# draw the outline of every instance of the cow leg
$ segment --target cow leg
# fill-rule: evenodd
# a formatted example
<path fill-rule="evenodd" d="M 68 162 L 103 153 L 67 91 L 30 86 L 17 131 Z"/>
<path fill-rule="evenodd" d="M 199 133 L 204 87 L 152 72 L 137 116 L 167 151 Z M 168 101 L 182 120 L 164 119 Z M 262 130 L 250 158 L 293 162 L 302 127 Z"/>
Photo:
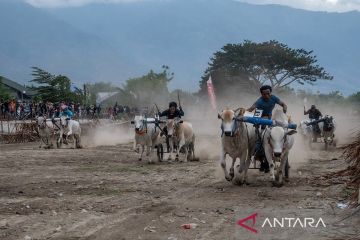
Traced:
<path fill-rule="evenodd" d="M 81 138 L 79 134 L 74 134 L 75 141 L 76 147 L 77 148 L 82 148 L 81 143 Z"/>
<path fill-rule="evenodd" d="M 179 159 L 180 149 L 181 149 L 183 145 L 182 142 L 179 142 L 178 147 L 177 145 L 175 160 L 178 161 L 179 161 Z"/>
<path fill-rule="evenodd" d="M 189 151 L 189 147 L 187 144 L 185 147 L 184 145 L 185 151 L 185 157 L 184 162 L 187 162 L 188 160 Z"/>
<path fill-rule="evenodd" d="M 282 156 L 279 168 L 278 175 L 278 182 L 279 186 L 282 186 L 283 184 L 283 177 L 285 170 L 286 160 L 288 156 L 289 151 L 286 151 L 286 152 L 282 154 Z"/>
<path fill-rule="evenodd" d="M 225 178 L 227 181 L 231 181 L 231 178 L 228 173 L 226 167 L 226 154 L 223 153 L 223 149 L 220 155 L 220 164 L 224 172 Z"/>
<path fill-rule="evenodd" d="M 61 129 L 58 134 L 59 134 L 59 137 L 57 139 L 57 148 L 60 148 L 62 144 L 63 138 L 63 132 Z"/>
<path fill-rule="evenodd" d="M 266 159 L 269 165 L 270 171 L 270 178 L 272 182 L 275 182 L 275 178 L 274 169 L 275 166 L 273 160 L 272 154 L 272 150 L 269 144 L 265 144 L 264 148 L 265 152 Z"/>
<path fill-rule="evenodd" d="M 244 181 L 245 183 L 249 183 L 247 177 L 247 172 L 249 168 L 251 163 L 252 153 L 254 153 L 255 149 L 255 145 L 251 146 L 251 144 L 248 148 L 248 151 L 246 155 L 245 154 L 246 159 L 244 169 L 243 168 L 244 174 Z"/>
<path fill-rule="evenodd" d="M 184 162 L 187 162 L 187 150 L 188 150 L 186 146 L 185 145 L 185 138 L 184 136 L 180 136 L 181 141 L 180 139 L 179 144 L 177 150 L 176 159 L 179 160 L 180 149 L 185 146 L 185 158 Z"/>
<path fill-rule="evenodd" d="M 242 184 L 246 182 L 247 174 L 247 170 L 249 166 L 250 162 L 249 161 L 249 165 L 247 159 L 247 153 L 246 151 L 242 151 L 242 153 L 240 155 L 240 165 L 239 170 L 240 180 L 240 184 Z"/>
<path fill-rule="evenodd" d="M 151 159 L 152 155 L 152 147 L 150 145 L 146 145 L 146 155 L 148 159 L 148 163 L 151 164 L 152 162 L 152 157 Z"/>
<path fill-rule="evenodd" d="M 143 154 L 145 149 L 143 148 L 145 148 L 144 145 L 140 145 L 141 149 L 139 153 L 139 155 L 140 155 L 138 160 L 141 161 L 142 159 Z"/>
<path fill-rule="evenodd" d="M 136 134 L 134 138 L 133 149 L 136 153 L 137 151 L 137 145 Z"/>
<path fill-rule="evenodd" d="M 193 135 L 192 140 L 189 146 L 190 154 L 191 154 L 190 156 L 192 161 L 196 160 L 195 159 L 195 135 Z"/>
<path fill-rule="evenodd" d="M 46 140 L 46 138 L 45 137 L 41 137 L 40 145 L 39 148 L 43 148 L 42 147 L 43 142 L 45 144 L 45 148 L 44 146 L 45 149 L 47 145 Z"/>
<path fill-rule="evenodd" d="M 172 160 L 173 145 L 173 138 L 171 137 L 168 138 L 169 142 L 169 153 L 168 160 Z"/>
<path fill-rule="evenodd" d="M 230 168 L 230 172 L 229 175 L 231 179 L 230 179 L 231 181 L 234 177 L 234 166 L 237 158 L 235 157 L 233 158 L 232 159 L 232 163 Z"/>
<path fill-rule="evenodd" d="M 195 137 L 193 137 L 193 140 L 190 146 L 191 146 L 191 151 L 192 155 L 191 156 L 193 161 L 195 161 L 195 157 L 196 159 L 195 154 Z"/>

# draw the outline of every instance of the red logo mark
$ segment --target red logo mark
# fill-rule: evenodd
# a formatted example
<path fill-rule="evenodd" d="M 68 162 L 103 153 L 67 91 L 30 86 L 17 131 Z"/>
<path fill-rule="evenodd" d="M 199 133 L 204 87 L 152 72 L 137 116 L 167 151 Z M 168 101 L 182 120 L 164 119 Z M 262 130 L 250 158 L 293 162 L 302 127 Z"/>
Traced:
<path fill-rule="evenodd" d="M 237 224 L 242 227 L 246 228 L 246 229 L 255 233 L 259 232 L 256 229 L 252 228 L 255 224 L 256 222 L 257 213 L 256 213 L 254 214 L 253 214 L 243 219 L 237 221 Z M 252 219 L 252 225 L 251 227 L 247 225 L 244 224 L 244 222 L 249 221 L 247 220 Z"/>

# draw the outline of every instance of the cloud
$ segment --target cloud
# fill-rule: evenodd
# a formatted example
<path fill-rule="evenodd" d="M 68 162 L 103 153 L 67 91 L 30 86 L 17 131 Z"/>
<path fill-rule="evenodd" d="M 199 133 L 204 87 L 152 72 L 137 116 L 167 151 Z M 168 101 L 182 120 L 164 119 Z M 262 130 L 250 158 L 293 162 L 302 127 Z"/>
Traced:
<path fill-rule="evenodd" d="M 360 0 L 295 0 L 240 0 L 239 1 L 257 4 L 275 4 L 284 5 L 296 8 L 304 9 L 314 11 L 342 12 L 351 11 L 355 10 L 360 11 Z"/>
<path fill-rule="evenodd" d="M 284 5 L 296 8 L 304 9 L 314 11 L 344 12 L 349 11 L 356 10 L 360 11 L 360 0 L 236 0 L 238 1 L 256 4 L 277 4 Z M 39 7 L 53 8 L 60 7 L 70 7 L 81 6 L 92 3 L 117 3 L 147 1 L 165 1 L 163 0 L 23 0 L 34 6 Z M 224 0 L 218 0 L 221 1 L 226 1 Z"/>
<path fill-rule="evenodd" d="M 149 0 L 26 0 L 24 1 L 36 7 L 52 8 L 63 7 L 76 7 L 81 6 L 92 3 L 119 3 L 134 2 L 147 1 L 151 1 Z"/>

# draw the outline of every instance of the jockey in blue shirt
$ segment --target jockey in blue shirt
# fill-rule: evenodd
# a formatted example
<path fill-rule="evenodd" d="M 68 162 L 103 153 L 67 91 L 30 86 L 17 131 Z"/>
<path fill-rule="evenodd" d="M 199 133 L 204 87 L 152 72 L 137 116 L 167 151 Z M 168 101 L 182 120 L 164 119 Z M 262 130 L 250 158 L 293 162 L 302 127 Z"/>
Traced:
<path fill-rule="evenodd" d="M 63 107 L 61 114 L 60 112 L 60 117 L 62 116 L 66 116 L 68 121 L 69 120 L 74 116 L 72 115 L 74 115 L 72 111 L 71 112 L 71 108 L 65 105 L 63 105 L 62 109 Z"/>
<path fill-rule="evenodd" d="M 252 112 L 257 108 L 263 110 L 261 118 L 266 118 L 271 119 L 272 115 L 272 112 L 275 107 L 276 104 L 281 105 L 285 114 L 287 111 L 287 105 L 283 102 L 276 96 L 272 94 L 272 90 L 271 86 L 265 85 L 260 88 L 261 97 L 246 111 Z"/>
<path fill-rule="evenodd" d="M 254 109 L 258 109 L 262 110 L 262 114 L 261 118 L 264 118 L 271 119 L 272 115 L 272 112 L 276 105 L 277 104 L 281 106 L 282 106 L 284 114 L 285 113 L 287 112 L 287 105 L 283 102 L 276 96 L 272 94 L 272 87 L 268 85 L 263 85 L 260 89 L 261 96 L 251 107 L 246 110 L 250 112 L 256 110 Z M 261 164 L 260 171 L 262 171 L 269 172 L 269 168 L 268 163 L 267 161 L 263 159 L 264 154 L 263 151 L 262 143 L 259 129 L 259 125 L 255 125 L 256 139 L 256 144 L 254 156 L 255 158 L 260 160 Z"/>

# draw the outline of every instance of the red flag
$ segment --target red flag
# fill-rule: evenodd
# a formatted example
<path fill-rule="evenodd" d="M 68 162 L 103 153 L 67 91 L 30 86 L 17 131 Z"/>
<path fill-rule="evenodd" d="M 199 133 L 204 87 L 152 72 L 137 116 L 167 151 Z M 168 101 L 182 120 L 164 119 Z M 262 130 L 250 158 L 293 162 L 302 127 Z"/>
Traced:
<path fill-rule="evenodd" d="M 207 87 L 208 93 L 210 100 L 211 105 L 214 111 L 215 110 L 217 109 L 216 102 L 216 98 L 214 90 L 214 87 L 212 82 L 211 75 L 210 75 L 208 80 L 207 83 Z"/>

